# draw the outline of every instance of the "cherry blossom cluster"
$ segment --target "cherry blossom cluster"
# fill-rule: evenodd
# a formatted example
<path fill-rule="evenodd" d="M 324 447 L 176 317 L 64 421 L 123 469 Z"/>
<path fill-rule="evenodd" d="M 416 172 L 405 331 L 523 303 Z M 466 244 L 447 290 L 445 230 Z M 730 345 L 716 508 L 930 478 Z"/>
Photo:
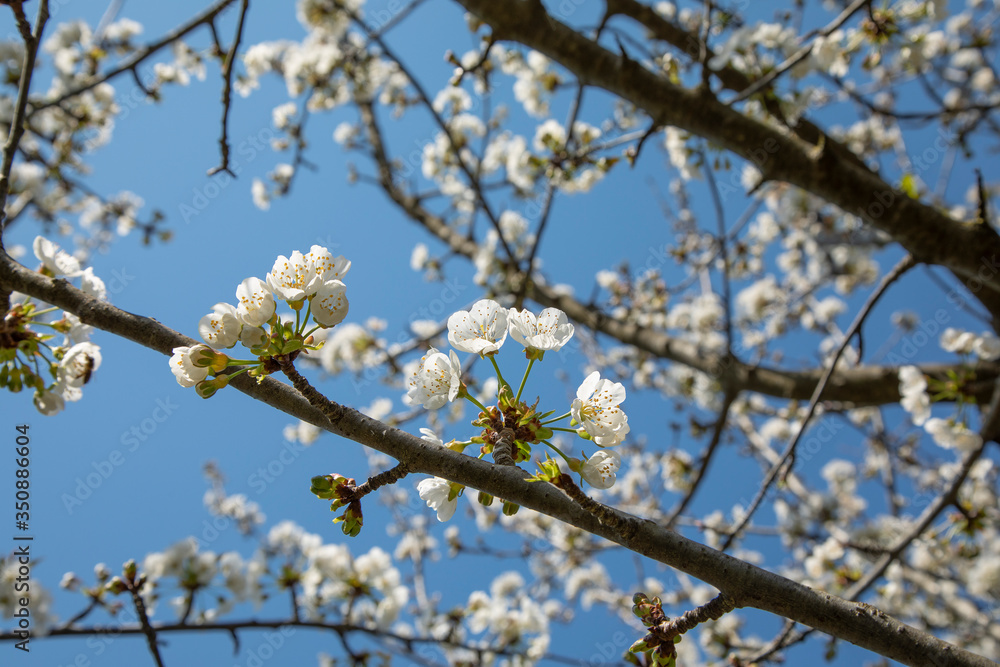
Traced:
<path fill-rule="evenodd" d="M 11 296 L 11 306 L 0 325 L 0 385 L 15 393 L 27 389 L 34 390 L 34 403 L 39 412 L 45 415 L 54 415 L 63 410 L 66 402 L 80 401 L 83 389 L 102 362 L 100 347 L 89 340 L 93 327 L 82 323 L 76 315 L 63 311 L 57 320 L 50 317 L 58 308 L 37 303 L 16 293 Z M 37 271 L 51 278 L 79 279 L 81 290 L 91 298 L 107 301 L 107 291 L 103 282 L 90 267 L 82 268 L 79 260 L 42 236 L 37 236 L 33 244 L 34 254 L 41 263 Z M 52 343 L 60 333 L 64 339 L 58 344 Z M 49 329 L 53 333 L 40 333 Z"/>
<path fill-rule="evenodd" d="M 470 309 L 456 312 L 448 319 L 448 339 L 454 349 L 445 353 L 432 347 L 416 364 L 408 381 L 409 387 L 404 402 L 434 411 L 459 398 L 467 398 L 481 410 L 472 425 L 483 428 L 482 434 L 466 442 L 454 442 L 448 445 L 459 451 L 473 443 L 481 445 L 481 456 L 496 451 L 501 431 L 508 430 L 514 437 L 512 458 L 516 461 L 529 460 L 532 444 L 545 444 L 565 459 L 570 468 L 595 488 L 608 489 L 614 484 L 622 460 L 617 451 L 603 448 L 619 445 L 629 433 L 628 419 L 620 405 L 626 398 L 623 385 L 602 378 L 596 370 L 582 382 L 568 413 L 551 419 L 553 412 L 538 412 L 536 403 L 530 406 L 520 400 L 534 362 L 543 360 L 546 352 L 560 350 L 573 336 L 574 328 L 562 310 L 548 307 L 537 316 L 528 310 L 508 309 L 493 300 L 483 299 L 474 303 Z M 489 359 L 496 372 L 498 381 L 497 404 L 487 408 L 470 394 L 462 380 L 462 367 L 455 350 Z M 420 496 L 437 512 L 439 520 L 446 521 L 454 514 L 462 485 L 438 478 L 422 480 L 418 485 Z M 495 358 L 509 336 L 521 345 L 529 363 L 517 393 L 504 379 Z M 596 445 L 600 450 L 584 460 L 569 457 L 549 441 L 555 430 L 572 432 Z M 568 417 L 575 429 L 549 426 Z M 516 506 L 505 504 L 505 513 L 516 511 Z M 480 497 L 486 505 L 493 499 Z"/>
<path fill-rule="evenodd" d="M 346 317 L 349 305 L 343 278 L 352 263 L 341 255 L 335 257 L 324 247 L 313 245 L 307 254 L 295 250 L 290 257 L 279 256 L 264 280 L 254 277 L 243 280 L 236 288 L 237 305 L 219 303 L 199 321 L 198 330 L 206 344 L 175 347 L 169 363 L 171 370 L 182 387 L 194 387 L 200 396 L 207 398 L 229 383 L 233 375 L 244 372 L 259 379 L 279 369 L 273 356 L 284 355 L 293 358 L 302 352 L 320 349 L 312 333 L 334 327 Z M 233 359 L 218 350 L 233 348 L 239 342 L 258 358 L 249 360 Z M 281 318 L 276 311 L 277 301 L 284 301 L 295 315 Z M 222 373 L 231 366 L 244 366 L 233 374 Z M 210 371 L 215 376 L 208 380 Z"/>
<path fill-rule="evenodd" d="M 968 427 L 959 416 L 946 419 L 931 416 L 931 398 L 928 392 L 928 380 L 916 366 L 904 366 L 899 369 L 901 405 L 910 415 L 914 424 L 923 427 L 937 445 L 946 449 L 955 449 L 964 453 L 971 452 L 982 445 L 982 438 Z"/>

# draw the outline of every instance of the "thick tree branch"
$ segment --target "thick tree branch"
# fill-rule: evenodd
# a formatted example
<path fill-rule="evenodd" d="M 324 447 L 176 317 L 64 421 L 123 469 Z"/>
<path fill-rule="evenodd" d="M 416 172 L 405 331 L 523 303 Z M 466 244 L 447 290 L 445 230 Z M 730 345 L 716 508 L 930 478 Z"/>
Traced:
<path fill-rule="evenodd" d="M 789 182 L 865 220 L 890 235 L 919 261 L 947 266 L 991 312 L 995 322 L 1000 321 L 1000 235 L 987 225 L 954 220 L 938 209 L 898 192 L 878 175 L 834 150 L 826 150 L 825 143 L 811 146 L 793 134 L 744 115 L 722 103 L 703 90 L 691 90 L 675 84 L 630 59 L 609 50 L 549 15 L 541 3 L 522 0 L 455 0 L 492 28 L 494 39 L 519 42 L 546 55 L 573 73 L 582 83 L 597 86 L 639 107 L 660 124 L 672 125 L 708 139 L 743 157 L 763 149 L 767 159 L 755 161 L 765 179 Z"/>
<path fill-rule="evenodd" d="M 683 571 L 725 592 L 737 606 L 758 608 L 800 622 L 913 667 L 940 667 L 944 665 L 991 667 L 994 663 L 912 628 L 869 606 L 859 605 L 809 588 L 695 542 L 650 522 L 610 509 L 622 521 L 635 526 L 626 546 L 633 551 Z M 261 383 L 241 373 L 230 385 L 246 394 L 302 420 L 378 450 L 398 460 L 411 471 L 431 474 L 475 488 L 537 511 L 626 547 L 622 536 L 551 485 L 527 483 L 517 467 L 497 466 L 428 442 L 370 418 L 345 405 L 326 412 L 336 418 L 331 422 L 291 387 L 267 377 Z M 192 340 L 151 319 L 126 312 L 84 294 L 64 280 L 54 280 L 23 267 L 0 250 L 0 286 L 26 294 L 78 315 L 81 321 L 168 355 L 174 346 L 193 344 Z"/>
<path fill-rule="evenodd" d="M 809 400 L 825 371 L 821 369 L 790 370 L 747 364 L 733 357 L 728 358 L 701 350 L 696 344 L 626 321 L 614 319 L 569 295 L 532 280 L 526 280 L 526 297 L 545 307 L 560 308 L 573 321 L 661 359 L 686 365 L 719 380 L 724 386 L 730 382 L 736 391 L 750 391 L 786 399 Z M 367 128 L 380 186 L 405 214 L 449 246 L 452 251 L 469 259 L 473 259 L 479 250 L 476 242 L 452 227 L 443 219 L 422 205 L 420 199 L 406 191 L 396 178 L 372 104 L 359 101 L 362 124 Z M 898 403 L 901 398 L 899 391 L 898 365 L 838 369 L 829 379 L 824 391 L 824 400 L 858 407 Z M 973 367 L 976 378 L 963 389 L 980 404 L 987 404 L 992 396 L 993 382 L 1000 374 L 1000 363 L 982 362 Z M 960 369 L 955 364 L 920 364 L 921 372 L 936 380 L 947 380 L 950 372 Z M 937 335 L 942 329 L 940 322 L 930 322 L 934 329 L 923 333 L 929 336 Z"/>

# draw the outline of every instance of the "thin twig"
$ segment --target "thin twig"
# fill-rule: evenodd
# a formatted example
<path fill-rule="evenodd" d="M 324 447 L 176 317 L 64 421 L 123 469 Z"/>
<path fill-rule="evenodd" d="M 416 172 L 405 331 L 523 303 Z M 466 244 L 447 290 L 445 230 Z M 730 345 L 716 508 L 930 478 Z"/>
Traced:
<path fill-rule="evenodd" d="M 140 627 L 147 640 L 147 644 L 152 655 L 156 663 L 157 667 L 164 667 L 164 663 L 160 653 L 156 637 L 156 631 L 151 624 L 139 589 L 141 585 L 137 586 L 134 581 L 122 579 L 131 595 L 136 611 L 140 621 Z"/>
<path fill-rule="evenodd" d="M 222 97 L 223 110 L 222 115 L 222 134 L 219 140 L 222 160 L 220 165 L 208 171 L 209 177 L 223 170 L 235 178 L 236 176 L 229 167 L 230 148 L 228 138 L 228 118 L 231 106 L 232 74 L 237 53 L 242 37 L 245 20 L 249 7 L 249 0 L 242 0 L 240 14 L 233 42 L 226 56 L 222 74 L 224 82 Z"/>
<path fill-rule="evenodd" d="M 730 409 L 738 394 L 735 390 L 730 389 L 724 396 L 722 407 L 714 426 L 710 441 L 700 458 L 698 470 L 689 490 L 685 494 L 682 499 L 665 520 L 660 523 L 665 527 L 671 529 L 681 514 L 687 507 L 693 499 L 701 483 L 706 477 L 706 473 L 710 463 L 720 443 L 727 424 Z"/>
<path fill-rule="evenodd" d="M 26 34 L 26 21 L 22 10 L 18 16 L 18 24 L 25 41 L 25 50 L 14 113 L 10 123 L 9 135 L 3 149 L 2 162 L 0 166 L 0 249 L 3 248 L 2 235 L 5 219 L 5 208 L 10 185 L 10 178 L 14 157 L 24 132 L 28 99 L 38 48 L 43 30 L 49 16 L 48 9 L 48 0 L 40 0 L 34 31 Z M 21 3 L 12 6 L 16 11 L 21 8 Z"/>
<path fill-rule="evenodd" d="M 741 102 L 768 86 L 777 78 L 789 70 L 804 59 L 812 52 L 813 42 L 809 41 L 794 54 L 768 73 L 743 90 L 726 104 L 732 105 Z M 827 37 L 844 24 L 855 13 L 866 5 L 870 4 L 871 0 L 856 0 L 853 4 L 846 8 L 836 19 L 819 31 L 816 36 Z M 809 39 L 810 35 L 805 38 Z"/>
<path fill-rule="evenodd" d="M 497 435 L 497 439 L 493 447 L 492 455 L 495 463 L 502 466 L 516 466 L 514 455 L 516 448 L 514 441 L 514 431 L 509 428 L 503 428 Z"/>
<path fill-rule="evenodd" d="M 651 634 L 662 638 L 671 639 L 677 635 L 686 633 L 698 625 L 711 620 L 716 620 L 737 608 L 735 601 L 724 593 L 720 594 L 707 603 L 692 610 L 687 611 L 681 616 L 664 622 L 656 626 L 649 628 Z"/>
<path fill-rule="evenodd" d="M 841 343 L 836 350 L 814 390 L 806 412 L 796 432 L 795 436 L 786 448 L 778 462 L 771 467 L 757 494 L 735 529 L 722 544 L 720 549 L 725 551 L 738 536 L 740 531 L 750 520 L 761 504 L 771 485 L 781 472 L 782 477 L 786 477 L 794 465 L 796 447 L 804 434 L 810 420 L 814 414 L 824 391 L 832 376 L 842 354 L 853 337 L 860 329 L 865 320 L 879 299 L 890 286 L 916 263 L 912 256 L 908 254 L 886 275 L 870 296 L 844 335 Z"/>
<path fill-rule="evenodd" d="M 408 474 L 409 470 L 405 463 L 400 463 L 394 467 L 368 478 L 367 482 L 355 488 L 354 493 L 354 500 L 359 499 L 370 493 L 375 491 L 383 486 L 397 482 Z"/>
<path fill-rule="evenodd" d="M 392 60 L 413 87 L 419 99 L 431 115 L 435 123 L 445 135 L 455 156 L 455 160 L 466 177 L 484 213 L 497 233 L 499 243 L 503 248 L 508 258 L 513 264 L 517 259 L 505 238 L 497 217 L 488 204 L 478 179 L 463 159 L 460 148 L 456 145 L 452 132 L 444 121 L 434 108 L 431 100 L 423 87 L 402 61 L 388 46 L 379 33 L 370 31 L 357 14 L 341 5 L 342 10 L 348 15 L 357 26 L 363 30 L 368 38 L 379 46 L 385 56 Z"/>
<path fill-rule="evenodd" d="M 216 4 L 183 25 L 168 33 L 160 39 L 142 48 L 131 57 L 121 64 L 89 82 L 77 88 L 70 90 L 56 98 L 39 104 L 32 104 L 30 115 L 47 108 L 60 105 L 70 99 L 92 89 L 126 71 L 133 70 L 148 58 L 166 46 L 171 44 L 203 24 L 210 23 L 229 5 L 236 0 L 220 0 Z"/>

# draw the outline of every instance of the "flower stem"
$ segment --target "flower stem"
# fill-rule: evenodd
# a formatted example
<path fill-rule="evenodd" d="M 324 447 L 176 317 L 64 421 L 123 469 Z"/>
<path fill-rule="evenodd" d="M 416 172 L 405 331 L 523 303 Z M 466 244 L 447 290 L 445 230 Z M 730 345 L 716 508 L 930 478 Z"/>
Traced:
<path fill-rule="evenodd" d="M 564 414 L 557 417 L 552 418 L 542 422 L 541 425 L 547 425 L 559 421 L 568 417 L 571 417 L 572 413 L 568 412 Z"/>
<path fill-rule="evenodd" d="M 521 398 L 522 393 L 531 370 L 534 363 L 535 363 L 535 358 L 530 359 L 530 360 L 519 387 L 519 389 L 515 398 L 515 403 L 519 403 Z"/>
<path fill-rule="evenodd" d="M 466 398 L 475 405 L 483 412 L 489 414 L 489 410 L 484 406 L 474 397 L 466 391 L 464 394 L 465 398 Z"/>
<path fill-rule="evenodd" d="M 309 318 L 311 314 L 311 310 L 312 300 L 308 298 L 307 303 L 307 309 L 305 317 L 305 322 L 303 323 L 303 327 L 308 324 Z M 298 331 L 298 326 L 295 330 Z M 314 328 L 310 333 L 315 330 Z M 319 325 L 316 326 L 319 328 Z"/>
<path fill-rule="evenodd" d="M 504 379 L 497 363 L 493 355 L 489 356 L 490 361 L 494 368 L 496 372 L 501 385 L 501 386 L 505 386 L 510 387 L 509 383 Z"/>
<path fill-rule="evenodd" d="M 559 454 L 566 462 L 566 463 L 571 465 L 570 459 L 561 449 L 550 442 L 546 440 L 542 440 L 543 444 L 547 445 L 549 447 Z"/>

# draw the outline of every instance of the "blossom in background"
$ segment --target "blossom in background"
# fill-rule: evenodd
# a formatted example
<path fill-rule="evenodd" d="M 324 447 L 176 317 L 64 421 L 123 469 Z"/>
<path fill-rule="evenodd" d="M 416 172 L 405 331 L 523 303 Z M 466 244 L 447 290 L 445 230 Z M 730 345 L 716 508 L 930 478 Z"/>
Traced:
<path fill-rule="evenodd" d="M 430 508 L 436 511 L 438 520 L 442 522 L 448 521 L 455 513 L 457 506 L 457 492 L 453 492 L 451 483 L 444 479 L 437 477 L 422 480 L 417 486 L 419 497 L 425 501 Z"/>
<path fill-rule="evenodd" d="M 260 327 L 256 327 L 243 325 L 240 335 L 240 342 L 246 347 L 250 349 L 263 345 L 267 340 L 267 332 Z"/>
<path fill-rule="evenodd" d="M 531 311 L 512 309 L 508 312 L 509 330 L 510 336 L 528 350 L 549 351 L 558 351 L 571 339 L 574 333 L 574 326 L 569 322 L 564 312 L 555 308 L 545 308 L 537 318 Z"/>
<path fill-rule="evenodd" d="M 905 366 L 900 368 L 898 373 L 900 382 L 899 388 L 901 396 L 901 406 L 909 413 L 914 424 L 918 426 L 923 425 L 930 416 L 930 400 L 927 390 L 926 380 L 918 368 L 914 366 Z"/>
<path fill-rule="evenodd" d="M 619 407 L 626 397 L 625 389 L 621 383 L 613 383 L 606 379 L 600 379 L 599 372 L 593 371 L 578 388 L 577 397 L 573 402 L 571 408 L 573 419 L 583 427 L 597 445 L 604 446 L 611 446 L 619 444 L 629 432 L 627 417 Z"/>
<path fill-rule="evenodd" d="M 43 390 L 34 396 L 34 403 L 38 411 L 45 416 L 52 416 L 62 411 L 65 407 L 65 401 L 62 395 L 56 391 Z"/>
<path fill-rule="evenodd" d="M 508 331 L 508 311 L 493 300 L 484 299 L 475 302 L 469 311 L 457 311 L 448 320 L 449 342 L 458 350 L 483 356 L 496 353 L 506 339 Z"/>
<path fill-rule="evenodd" d="M 241 282 L 236 291 L 236 295 L 239 301 L 237 312 L 238 317 L 244 324 L 254 327 L 262 327 L 273 315 L 275 311 L 275 302 L 273 293 L 264 281 L 255 277 L 250 277 Z"/>
<path fill-rule="evenodd" d="M 243 325 L 237 317 L 237 308 L 227 303 L 217 303 L 213 308 L 213 312 L 201 318 L 198 326 L 199 334 L 206 343 L 216 349 L 233 347 L 239 341 Z"/>
<path fill-rule="evenodd" d="M 607 489 L 612 487 L 616 480 L 616 473 L 621 465 L 621 458 L 616 450 L 599 450 L 582 465 L 580 471 L 582 478 L 592 486 L 599 489 Z"/>
<path fill-rule="evenodd" d="M 972 452 L 982 445 L 982 437 L 969 429 L 965 424 L 938 418 L 931 418 L 926 421 L 924 428 L 931 436 L 935 443 L 946 449 L 956 449 L 964 453 Z"/>
<path fill-rule="evenodd" d="M 101 278 L 95 275 L 92 267 L 88 267 L 79 274 L 81 279 L 81 290 L 87 295 L 102 301 L 107 301 L 107 290 L 105 284 Z"/>
<path fill-rule="evenodd" d="M 35 255 L 42 263 L 45 268 L 54 276 L 74 276 L 80 273 L 81 269 L 79 261 L 56 244 L 41 236 L 37 236 L 33 243 L 33 250 Z"/>
<path fill-rule="evenodd" d="M 422 405 L 427 409 L 437 409 L 456 398 L 461 388 L 461 365 L 454 351 L 449 351 L 448 356 L 432 347 L 420 361 L 417 368 L 409 379 L 409 389 L 403 401 L 410 405 Z"/>
<path fill-rule="evenodd" d="M 985 361 L 992 361 L 1000 357 L 1000 338 L 990 332 L 983 332 L 979 335 L 949 327 L 942 334 L 940 338 L 940 346 L 946 351 L 961 354 L 974 354 Z"/>

